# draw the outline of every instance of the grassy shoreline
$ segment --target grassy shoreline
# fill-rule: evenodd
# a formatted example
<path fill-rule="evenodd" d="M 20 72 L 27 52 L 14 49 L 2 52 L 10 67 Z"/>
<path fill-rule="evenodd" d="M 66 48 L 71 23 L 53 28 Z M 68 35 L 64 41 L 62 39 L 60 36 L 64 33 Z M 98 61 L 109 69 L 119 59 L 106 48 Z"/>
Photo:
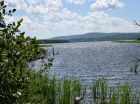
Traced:
<path fill-rule="evenodd" d="M 40 47 L 50 47 L 54 45 L 51 44 L 39 44 Z"/>
<path fill-rule="evenodd" d="M 115 41 L 113 42 L 122 43 L 140 43 L 140 40 L 117 40 L 119 41 Z"/>
<path fill-rule="evenodd" d="M 44 75 L 37 75 L 34 81 L 31 81 L 30 86 L 27 90 L 28 90 L 24 104 L 25 103 L 30 103 L 51 104 L 78 104 L 80 103 L 76 103 L 75 100 L 78 96 L 80 98 L 79 102 L 82 102 L 79 104 L 85 104 L 84 101 L 86 98 L 86 96 L 83 96 L 87 94 L 86 90 L 90 90 L 92 94 L 92 101 L 96 103 L 97 104 L 140 104 L 140 93 L 138 92 L 133 92 L 133 91 L 129 84 L 126 84 L 118 86 L 110 87 L 108 84 L 106 79 L 102 78 L 98 80 L 97 80 L 91 85 L 91 89 L 86 89 L 88 88 L 83 89 L 79 80 L 74 79 L 64 79 L 60 84 L 60 81 L 54 77 L 50 77 L 47 73 Z"/>

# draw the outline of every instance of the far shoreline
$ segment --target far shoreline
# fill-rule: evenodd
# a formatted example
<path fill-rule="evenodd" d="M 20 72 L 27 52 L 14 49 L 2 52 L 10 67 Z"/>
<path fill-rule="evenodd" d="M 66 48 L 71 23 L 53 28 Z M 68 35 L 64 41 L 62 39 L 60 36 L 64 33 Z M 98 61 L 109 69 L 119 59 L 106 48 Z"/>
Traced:
<path fill-rule="evenodd" d="M 140 40 L 116 40 L 118 41 L 114 41 L 112 42 L 123 43 L 140 43 Z"/>

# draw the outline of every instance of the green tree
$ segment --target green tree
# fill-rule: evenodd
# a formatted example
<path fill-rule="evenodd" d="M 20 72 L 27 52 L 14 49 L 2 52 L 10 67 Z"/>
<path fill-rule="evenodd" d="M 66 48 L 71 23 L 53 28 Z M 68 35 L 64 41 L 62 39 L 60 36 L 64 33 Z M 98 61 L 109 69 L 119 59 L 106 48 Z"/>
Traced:
<path fill-rule="evenodd" d="M 20 19 L 19 21 L 6 24 L 4 20 L 5 20 L 5 16 L 12 16 L 12 15 L 16 10 L 17 9 L 7 10 L 5 3 L 3 2 L 5 1 L 0 1 L 0 104 L 4 104 L 19 103 L 25 96 L 27 92 L 27 90 L 26 90 L 28 87 L 33 73 L 28 67 L 28 66 L 27 62 L 31 60 L 36 58 L 36 56 L 40 56 L 43 55 L 44 51 L 42 48 L 39 48 L 39 44 L 35 37 L 34 38 L 26 37 L 24 36 L 25 32 L 21 32 L 19 29 L 23 20 L 24 19 Z"/>

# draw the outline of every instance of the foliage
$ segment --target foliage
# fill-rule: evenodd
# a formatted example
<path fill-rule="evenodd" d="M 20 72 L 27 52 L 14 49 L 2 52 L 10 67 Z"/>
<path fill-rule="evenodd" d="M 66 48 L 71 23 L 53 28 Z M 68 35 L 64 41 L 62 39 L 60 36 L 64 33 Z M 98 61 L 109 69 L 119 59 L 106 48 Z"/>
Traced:
<path fill-rule="evenodd" d="M 74 81 L 67 79 L 60 83 L 53 77 L 52 78 L 45 73 L 37 72 L 28 68 L 28 61 L 41 57 L 44 55 L 45 51 L 44 49 L 40 48 L 39 43 L 35 38 L 26 37 L 24 36 L 25 32 L 21 32 L 19 29 L 23 20 L 23 19 L 19 20 L 19 21 L 6 24 L 4 20 L 5 20 L 5 16 L 12 16 L 12 15 L 16 10 L 17 9 L 7 10 L 6 8 L 6 4 L 5 6 L 4 1 L 0 1 L 0 104 L 19 104 L 23 103 L 40 104 L 55 104 L 58 100 L 58 103 L 63 104 L 73 104 L 74 98 L 78 96 L 79 98 L 81 95 L 81 86 L 79 81 L 75 80 Z M 134 102 L 134 104 L 139 104 L 140 102 L 140 94 L 133 94 L 130 88 L 127 86 L 120 87 L 119 90 L 112 89 L 108 90 L 109 89 L 106 83 L 107 82 L 103 80 L 99 80 L 93 87 L 93 89 L 94 99 L 98 99 L 98 101 L 102 104 L 115 104 L 119 102 L 119 104 L 129 104 Z M 49 68 L 52 64 L 53 59 L 48 59 L 48 63 L 46 64 L 45 62 L 45 68 Z"/>
<path fill-rule="evenodd" d="M 56 91 L 57 87 L 56 82 L 56 78 L 52 77 L 54 78 L 50 78 L 47 74 L 42 75 L 42 74 L 34 72 L 34 77 L 32 77 L 36 80 L 31 80 L 30 83 L 29 87 L 27 89 L 27 93 L 24 98 L 24 102 L 29 103 L 36 103 L 51 104 L 55 104 L 56 98 Z"/>
<path fill-rule="evenodd" d="M 23 20 L 24 19 L 20 19 L 19 21 L 6 24 L 4 20 L 5 20 L 5 16 L 12 16 L 12 15 L 16 10 L 17 9 L 8 10 L 7 12 L 6 4 L 5 6 L 4 1 L 0 1 L 0 102 L 1 104 L 18 103 L 21 99 L 27 92 L 27 90 L 26 90 L 29 85 L 31 78 L 32 71 L 30 70 L 29 70 L 27 62 L 30 60 L 40 56 L 44 53 L 44 50 L 40 48 L 39 49 L 39 44 L 36 38 L 24 37 L 25 32 L 21 32 L 19 29 L 20 26 Z"/>
<path fill-rule="evenodd" d="M 61 104 L 73 104 L 74 98 L 78 96 L 80 96 L 80 92 L 81 88 L 80 84 L 78 80 L 74 80 L 74 81 L 66 79 L 65 81 L 64 79 L 60 92 L 61 90 L 60 103 Z"/>
<path fill-rule="evenodd" d="M 96 81 L 94 85 L 93 83 L 93 88 L 92 93 L 93 91 L 93 96 L 94 102 L 95 100 L 97 104 L 139 104 L 140 102 L 140 94 L 135 92 L 134 93 L 130 86 L 126 84 L 122 85 L 120 85 L 117 87 L 109 87 L 107 84 L 106 80 L 104 79 L 100 79 Z"/>
<path fill-rule="evenodd" d="M 24 97 L 24 103 L 28 103 L 35 104 L 37 103 L 42 104 L 73 104 L 74 99 L 76 96 L 80 96 L 81 87 L 79 86 L 81 86 L 78 80 L 66 79 L 62 80 L 64 81 L 58 82 L 58 80 L 54 77 L 49 76 L 46 72 L 44 75 L 39 73 L 34 72 L 34 76 L 33 74 L 35 80 L 31 80 L 30 85 L 27 89 L 27 93 Z"/>
<path fill-rule="evenodd" d="M 4 1 L 0 1 L 0 104 L 9 104 L 30 103 L 38 103 L 55 104 L 56 101 L 62 101 L 63 97 L 65 99 L 73 98 L 71 97 L 78 96 L 80 92 L 80 83 L 77 81 L 69 81 L 65 80 L 62 84 L 58 84 L 55 77 L 51 78 L 49 77 L 47 73 L 42 73 L 42 71 L 37 72 L 31 69 L 29 69 L 28 65 L 28 61 L 38 58 L 43 56 L 45 52 L 44 49 L 40 48 L 39 43 L 35 38 L 26 37 L 24 36 L 25 32 L 21 32 L 19 29 L 23 20 L 23 19 L 19 20 L 19 21 L 6 24 L 4 20 L 5 20 L 5 16 L 12 16 L 12 14 L 17 10 L 15 9 L 14 9 L 7 11 L 6 6 L 4 3 Z M 45 68 L 50 68 L 51 64 L 52 66 L 53 57 L 52 59 L 48 59 L 48 64 L 43 61 Z M 65 89 L 66 91 L 68 87 L 72 90 L 69 92 L 70 96 L 65 96 L 67 91 L 65 93 Z M 73 101 L 69 100 L 69 104 Z M 62 94 L 58 94 L 62 92 Z"/>

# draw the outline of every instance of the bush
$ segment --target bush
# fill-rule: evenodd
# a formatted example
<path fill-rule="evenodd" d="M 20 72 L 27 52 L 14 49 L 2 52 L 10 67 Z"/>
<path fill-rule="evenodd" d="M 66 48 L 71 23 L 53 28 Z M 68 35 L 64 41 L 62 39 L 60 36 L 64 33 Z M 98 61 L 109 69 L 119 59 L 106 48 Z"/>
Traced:
<path fill-rule="evenodd" d="M 5 6 L 4 1 L 0 1 L 0 103 L 2 104 L 17 103 L 21 101 L 21 100 L 27 92 L 26 88 L 27 89 L 29 85 L 31 80 L 32 80 L 32 76 L 33 72 L 28 68 L 28 66 L 27 62 L 31 60 L 36 58 L 38 56 L 42 56 L 44 52 L 44 50 L 39 47 L 39 44 L 36 38 L 24 37 L 25 32 L 21 32 L 19 29 L 20 26 L 23 20 L 24 19 L 20 19 L 19 21 L 7 24 L 5 22 L 5 16 L 12 16 L 12 15 L 16 10 L 17 9 L 8 10 L 7 12 L 6 4 Z"/>

